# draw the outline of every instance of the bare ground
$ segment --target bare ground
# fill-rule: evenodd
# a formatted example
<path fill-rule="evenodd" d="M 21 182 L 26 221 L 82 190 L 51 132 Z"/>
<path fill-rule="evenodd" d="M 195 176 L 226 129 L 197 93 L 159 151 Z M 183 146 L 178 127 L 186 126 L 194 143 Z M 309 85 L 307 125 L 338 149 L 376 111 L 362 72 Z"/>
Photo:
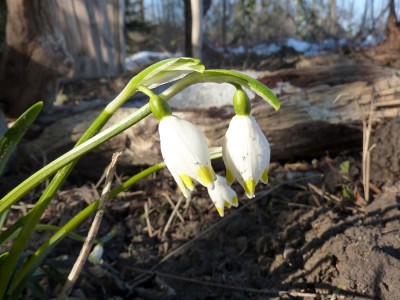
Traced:
<path fill-rule="evenodd" d="M 366 203 L 362 196 L 362 186 L 358 179 L 360 172 L 359 161 L 356 154 L 332 158 L 324 157 L 311 163 L 273 164 L 270 186 L 259 186 L 259 196 L 252 200 L 243 200 L 238 209 L 228 209 L 224 218 L 219 217 L 203 189 L 199 189 L 190 203 L 186 203 L 175 189 L 168 172 L 164 171 L 146 180 L 108 204 L 106 214 L 102 224 L 100 236 L 115 230 L 115 237 L 104 245 L 105 251 L 102 263 L 96 266 L 88 262 L 73 293 L 74 297 L 90 299 L 109 299 L 114 296 L 123 299 L 398 299 L 400 292 L 398 281 L 400 277 L 400 183 L 384 187 L 382 192 L 374 186 L 373 201 Z M 71 187 L 60 193 L 42 221 L 57 225 L 62 224 L 89 202 L 99 197 L 93 185 L 87 184 L 76 188 Z M 55 270 L 59 276 L 42 279 L 41 284 L 48 295 L 56 295 L 60 288 L 63 278 L 69 271 L 80 250 L 81 243 L 67 238 L 53 253 L 44 270 Z M 166 225 L 173 209 L 166 198 L 175 203 L 181 201 L 180 216 L 176 216 L 170 226 Z M 49 235 L 39 232 L 32 245 L 41 243 Z M 86 235 L 88 223 L 79 229 L 80 234 Z M 344 172 L 343 165 L 349 161 L 348 172 Z M 149 208 L 148 218 L 144 212 L 145 203 Z M 347 197 L 344 189 L 351 190 L 351 196 Z"/>

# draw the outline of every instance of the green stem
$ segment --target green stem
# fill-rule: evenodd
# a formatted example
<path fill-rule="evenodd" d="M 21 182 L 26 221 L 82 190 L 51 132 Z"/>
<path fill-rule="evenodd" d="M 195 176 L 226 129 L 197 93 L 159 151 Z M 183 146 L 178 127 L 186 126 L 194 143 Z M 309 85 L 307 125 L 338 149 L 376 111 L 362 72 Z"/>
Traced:
<path fill-rule="evenodd" d="M 37 172 L 15 188 L 0 201 L 0 214 L 12 205 L 41 182 L 49 177 L 59 169 L 79 157 L 138 122 L 137 118 L 143 118 L 150 114 L 150 110 L 147 104 L 130 116 L 92 138 L 86 142 L 66 153 Z M 275 95 L 265 86 L 256 80 L 250 77 L 234 71 L 218 70 L 209 70 L 202 73 L 193 73 L 185 77 L 164 91 L 160 96 L 167 101 L 172 97 L 187 87 L 196 83 L 209 82 L 222 83 L 227 82 L 231 82 L 239 84 L 253 91 L 273 106 L 274 108 L 279 109 L 280 105 Z"/>
<path fill-rule="evenodd" d="M 108 120 L 115 111 L 130 95 L 136 91 L 138 84 L 132 80 L 129 85 L 121 93 L 102 113 L 79 140 L 76 147 L 52 162 L 37 172 L 22 183 L 13 190 L 0 201 L 0 214 L 2 213 L 41 182 L 62 168 L 56 175 L 51 183 L 45 191 L 35 207 L 35 212 L 31 214 L 10 251 L 10 254 L 0 271 L 0 298 L 2 298 L 6 290 L 19 256 L 24 248 L 32 230 L 38 221 L 59 188 L 72 169 L 77 159 L 89 151 L 120 133 L 126 129 L 132 126 L 151 113 L 148 105 L 146 105 L 127 118 L 123 120 L 106 130 L 95 135 Z M 259 82 L 250 77 L 235 71 L 217 70 L 209 70 L 201 74 L 193 73 L 188 75 L 163 92 L 160 96 L 166 101 L 185 88 L 195 83 L 208 82 L 214 82 L 218 83 L 229 82 L 241 85 L 253 91 L 269 103 L 276 109 L 279 109 L 280 105 L 274 94 L 269 89 Z"/>
<path fill-rule="evenodd" d="M 69 165 L 63 164 L 63 169 L 59 170 L 53 179 L 47 187 L 27 220 L 10 250 L 9 255 L 0 271 L 0 300 L 4 297 L 12 275 L 21 253 L 25 247 L 33 229 L 39 220 L 52 199 L 74 167 L 79 156 L 68 160 Z M 153 65 L 143 71 L 133 78 L 123 90 L 105 109 L 86 131 L 77 142 L 76 147 L 97 134 L 102 127 L 106 124 L 116 110 L 136 92 L 138 86 L 147 78 L 152 74 L 155 76 L 160 72 L 169 67 L 174 67 L 174 63 L 178 63 L 176 67 L 184 68 L 186 62 L 189 61 L 189 64 L 198 64 L 198 61 L 194 61 L 190 59 L 170 59 Z M 24 184 L 25 191 L 19 192 L 15 190 L 8 194 L 10 200 L 0 200 L 0 214 L 2 213 L 28 191 L 37 185 L 40 181 L 35 183 L 32 181 L 41 177 L 37 174 L 36 177 L 30 177 Z M 54 168 L 47 171 L 47 175 L 44 168 L 40 170 L 46 179 L 59 168 Z M 137 122 L 145 117 L 145 116 L 135 121 Z"/>
<path fill-rule="evenodd" d="M 37 224 L 34 230 L 37 231 L 51 231 L 55 232 L 60 230 L 61 228 L 61 227 L 53 225 L 47 224 Z M 68 236 L 72 239 L 76 240 L 77 241 L 83 242 L 85 241 L 85 237 L 76 233 L 72 232 L 71 232 L 66 236 Z M 94 241 L 97 243 L 98 241 L 99 240 Z"/>
<path fill-rule="evenodd" d="M 41 245 L 37 251 L 29 258 L 22 268 L 16 275 L 10 288 L 11 292 L 17 295 L 16 290 L 22 289 L 25 284 L 25 282 L 44 259 L 59 242 L 93 213 L 97 210 L 99 200 L 98 199 L 73 218 L 66 224 L 58 230 L 56 232 L 48 241 Z M 127 189 L 140 180 L 157 171 L 165 167 L 165 163 L 161 162 L 148 168 L 135 175 L 122 184 L 111 191 L 107 199 L 108 201 L 114 198 L 121 192 Z"/>
<path fill-rule="evenodd" d="M 2 213 L 40 183 L 41 182 L 49 177 L 57 171 L 101 144 L 117 135 L 128 128 L 132 126 L 150 114 L 150 110 L 148 104 L 147 104 L 126 118 L 114 125 L 96 135 L 90 139 L 82 143 L 50 163 L 38 171 L 16 187 L 8 194 L 0 200 L 0 214 Z"/>
<path fill-rule="evenodd" d="M 251 90 L 259 96 L 277 110 L 281 109 L 280 108 L 280 103 L 275 94 L 267 87 L 263 84 L 257 80 L 251 77 L 236 71 L 226 70 L 207 70 L 202 73 L 194 73 L 190 74 L 182 79 L 160 94 L 166 101 L 187 87 L 194 84 L 201 83 L 209 82 L 220 83 L 228 83 L 240 85 L 246 88 Z"/>

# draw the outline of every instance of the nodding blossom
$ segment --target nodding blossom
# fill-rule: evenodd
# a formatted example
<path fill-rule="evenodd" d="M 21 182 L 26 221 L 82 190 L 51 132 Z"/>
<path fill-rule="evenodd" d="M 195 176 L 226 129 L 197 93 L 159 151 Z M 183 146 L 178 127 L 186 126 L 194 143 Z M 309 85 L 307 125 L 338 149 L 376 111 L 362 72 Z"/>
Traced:
<path fill-rule="evenodd" d="M 160 120 L 159 129 L 161 150 L 165 163 L 185 197 L 189 197 L 194 188 L 192 179 L 196 180 L 208 189 L 211 198 L 219 214 L 223 217 L 224 211 L 224 206 L 236 206 L 238 202 L 235 192 L 228 186 L 236 179 L 244 189 L 247 196 L 252 199 L 255 195 L 255 188 L 259 181 L 266 183 L 268 179 L 268 171 L 270 160 L 270 144 L 254 118 L 250 113 L 251 105 L 247 95 L 240 86 L 234 84 L 237 88 L 233 100 L 234 109 L 236 114 L 231 120 L 222 144 L 222 155 L 226 168 L 226 179 L 215 175 L 211 165 L 207 143 L 199 129 L 189 122 L 173 115 L 169 106 L 161 97 L 152 94 L 150 98 L 150 107 L 156 118 Z"/>
<path fill-rule="evenodd" d="M 100 244 L 96 244 L 92 251 L 89 255 L 89 261 L 93 263 L 94 264 L 98 264 L 101 262 L 102 256 L 104 252 L 104 249 L 102 245 Z"/>
<path fill-rule="evenodd" d="M 172 115 L 162 118 L 159 125 L 160 143 L 162 155 L 167 166 L 185 197 L 190 197 L 190 192 L 194 190 L 192 179 L 194 179 L 204 186 L 210 189 L 214 189 L 215 174 L 211 165 L 207 143 L 199 129 L 189 122 Z"/>
<path fill-rule="evenodd" d="M 259 126 L 253 116 L 250 116 L 250 107 L 241 107 L 241 111 L 235 108 L 236 114 L 232 119 L 223 141 L 222 150 L 223 160 L 226 167 L 226 177 L 228 185 L 232 183 L 235 178 L 244 189 L 248 198 L 254 198 L 256 184 L 260 181 L 267 184 L 268 178 L 268 171 L 270 160 L 270 144 Z M 242 90 L 238 97 L 247 97 Z"/>
<path fill-rule="evenodd" d="M 215 189 L 208 189 L 208 193 L 218 212 L 221 217 L 225 216 L 224 215 L 224 207 L 230 208 L 231 206 L 238 207 L 238 199 L 236 193 L 227 183 L 225 178 L 219 175 L 216 175 L 217 179 L 215 182 Z"/>

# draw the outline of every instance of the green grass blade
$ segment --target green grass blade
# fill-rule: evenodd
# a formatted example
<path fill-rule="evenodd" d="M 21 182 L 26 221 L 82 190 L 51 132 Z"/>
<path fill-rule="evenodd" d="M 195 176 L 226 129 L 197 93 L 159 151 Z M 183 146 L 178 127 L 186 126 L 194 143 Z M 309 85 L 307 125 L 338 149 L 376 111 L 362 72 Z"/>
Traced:
<path fill-rule="evenodd" d="M 2 175 L 9 160 L 17 145 L 25 134 L 31 125 L 36 119 L 40 112 L 43 106 L 43 102 L 38 102 L 32 106 L 26 111 L 16 120 L 14 124 L 4 135 L 0 137 L 0 176 Z"/>

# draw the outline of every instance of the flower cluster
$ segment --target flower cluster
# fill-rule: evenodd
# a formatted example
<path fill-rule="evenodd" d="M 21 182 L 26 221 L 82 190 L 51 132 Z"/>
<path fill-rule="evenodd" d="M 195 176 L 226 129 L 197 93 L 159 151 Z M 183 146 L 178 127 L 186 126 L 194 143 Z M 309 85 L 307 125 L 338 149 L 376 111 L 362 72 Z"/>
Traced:
<path fill-rule="evenodd" d="M 153 113 L 160 121 L 159 128 L 161 152 L 166 165 L 184 196 L 189 197 L 194 188 L 193 179 L 207 188 L 210 196 L 219 214 L 224 216 L 224 207 L 238 206 L 238 200 L 235 192 L 230 186 L 235 178 L 244 189 L 248 198 L 254 198 L 256 184 L 260 181 L 264 183 L 268 182 L 268 170 L 270 159 L 270 146 L 268 141 L 259 126 L 250 112 L 251 105 L 247 95 L 240 86 L 236 86 L 237 90 L 233 99 L 235 114 L 230 123 L 222 145 L 222 154 L 226 169 L 226 178 L 216 175 L 211 165 L 207 143 L 201 131 L 191 123 L 172 114 L 167 102 L 154 94 L 150 96 L 150 107 Z"/>

